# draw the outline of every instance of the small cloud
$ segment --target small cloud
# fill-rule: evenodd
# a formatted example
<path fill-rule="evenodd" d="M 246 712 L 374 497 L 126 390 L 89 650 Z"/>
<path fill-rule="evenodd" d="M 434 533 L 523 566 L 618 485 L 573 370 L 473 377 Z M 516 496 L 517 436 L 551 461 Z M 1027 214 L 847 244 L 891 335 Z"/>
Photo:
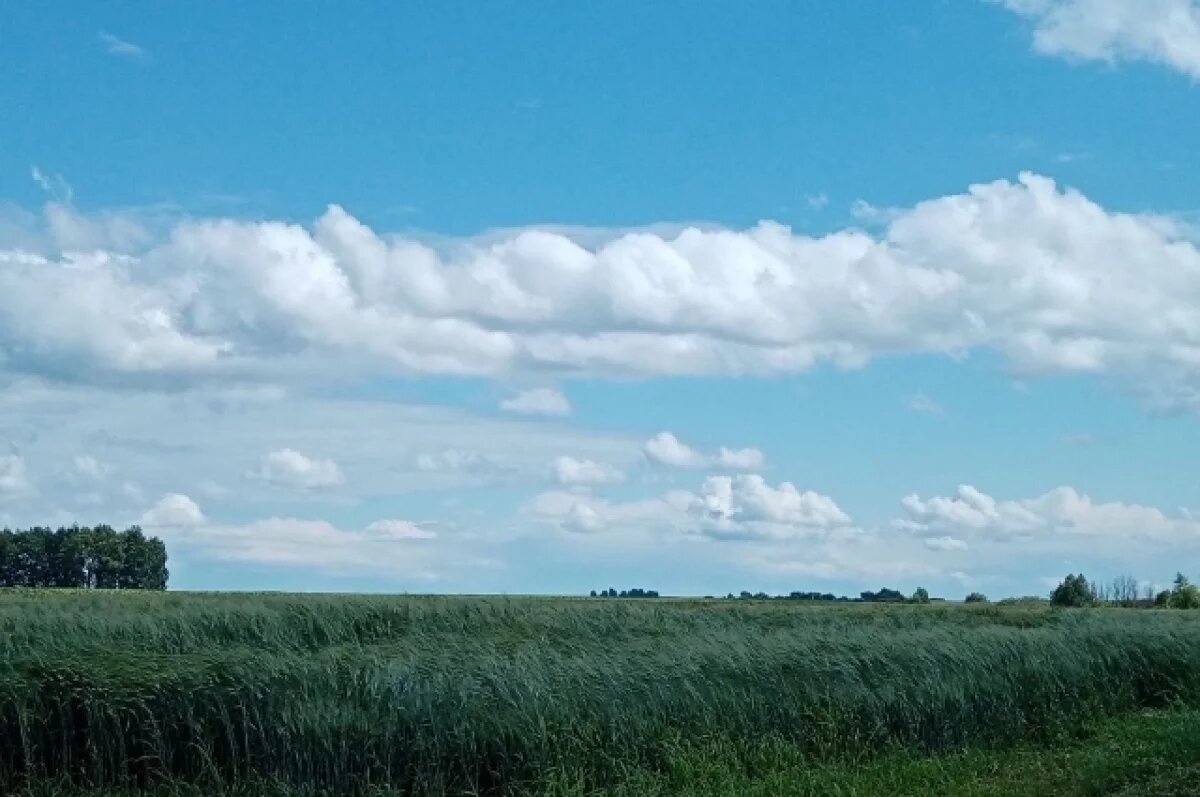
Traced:
<path fill-rule="evenodd" d="M 644 452 L 649 459 L 659 464 L 680 468 L 718 467 L 733 470 L 758 470 L 765 467 L 765 457 L 761 450 L 754 448 L 731 449 L 723 446 L 713 455 L 703 453 L 684 443 L 669 431 L 663 431 L 646 441 L 643 446 Z"/>
<path fill-rule="evenodd" d="M 943 415 L 946 409 L 940 404 L 924 394 L 915 394 L 908 399 L 907 405 L 912 411 L 934 415 Z"/>
<path fill-rule="evenodd" d="M 501 402 L 500 406 L 502 410 L 518 414 L 551 417 L 565 417 L 570 415 L 572 411 L 571 404 L 561 391 L 553 388 L 536 388 L 522 392 L 511 398 Z"/>
<path fill-rule="evenodd" d="M 1099 441 L 1096 437 L 1089 433 L 1073 433 L 1066 434 L 1061 437 L 1062 442 L 1068 445 L 1078 447 L 1090 447 L 1096 445 Z"/>
<path fill-rule="evenodd" d="M 817 194 L 805 194 L 805 200 L 809 207 L 814 210 L 820 210 L 826 207 L 829 202 L 829 198 L 826 193 L 822 192 Z"/>
<path fill-rule="evenodd" d="M 109 54 L 130 59 L 144 59 L 147 55 L 146 50 L 138 45 L 106 32 L 100 32 L 99 37 Z"/>
<path fill-rule="evenodd" d="M 706 458 L 694 449 L 680 441 L 675 435 L 668 431 L 663 431 L 646 441 L 644 448 L 646 454 L 654 461 L 664 465 L 682 468 L 696 468 L 703 467 L 706 463 Z"/>
<path fill-rule="evenodd" d="M 586 459 L 577 459 L 567 456 L 559 456 L 551 463 L 555 479 L 561 484 L 570 485 L 602 484 L 619 482 L 624 479 L 624 475 L 620 470 Z"/>
<path fill-rule="evenodd" d="M 943 551 L 960 551 L 968 549 L 968 544 L 963 540 L 948 536 L 929 538 L 924 540 L 924 545 L 932 550 Z"/>
<path fill-rule="evenodd" d="M 73 460 L 73 464 L 75 473 L 88 479 L 96 481 L 103 480 L 108 470 L 107 466 L 104 465 L 91 456 L 85 455 L 76 455 Z"/>
<path fill-rule="evenodd" d="M 1055 158 L 1056 161 L 1060 163 L 1065 163 L 1080 162 L 1090 160 L 1093 156 L 1089 153 L 1083 152 L 1079 153 L 1071 152 L 1065 152 L 1063 153 L 1059 153 Z"/>
<path fill-rule="evenodd" d="M 343 483 L 344 477 L 335 461 L 327 459 L 312 459 L 292 449 L 283 449 L 266 454 L 258 469 L 247 473 L 247 477 L 261 480 L 275 485 L 306 489 L 313 489 L 333 487 Z"/>
<path fill-rule="evenodd" d="M 41 189 L 53 199 L 61 203 L 69 205 L 73 199 L 73 187 L 59 174 L 47 174 L 34 164 L 31 168 L 31 178 Z"/>
<path fill-rule="evenodd" d="M 477 451 L 450 448 L 437 453 L 423 453 L 418 455 L 415 460 L 415 465 L 419 470 L 427 472 L 482 472 L 498 468 L 499 464 Z"/>
<path fill-rule="evenodd" d="M 405 539 L 434 539 L 438 536 L 436 532 L 411 521 L 403 520 L 379 520 L 370 524 L 365 530 L 368 535 L 379 538 L 400 540 Z"/>
<path fill-rule="evenodd" d="M 761 450 L 755 448 L 731 449 L 721 446 L 717 460 L 718 464 L 724 467 L 736 470 L 759 470 L 765 467 L 765 458 Z"/>
<path fill-rule="evenodd" d="M 203 525 L 205 518 L 199 507 L 192 499 L 185 495 L 177 493 L 169 493 L 162 496 L 156 504 L 142 515 L 141 521 L 143 525 L 150 527 L 182 527 Z"/>

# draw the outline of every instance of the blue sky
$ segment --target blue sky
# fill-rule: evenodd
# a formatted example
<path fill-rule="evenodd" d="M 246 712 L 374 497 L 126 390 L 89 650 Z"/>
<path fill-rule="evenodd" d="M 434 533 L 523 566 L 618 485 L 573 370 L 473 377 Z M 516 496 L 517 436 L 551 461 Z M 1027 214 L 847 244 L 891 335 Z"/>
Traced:
<path fill-rule="evenodd" d="M 175 587 L 435 591 L 570 592 L 641 585 L 684 594 L 927 586 L 935 593 L 1036 594 L 1069 570 L 1162 583 L 1200 557 L 1195 451 L 1200 449 L 1200 283 L 1194 143 L 1200 124 L 1200 4 L 1193 0 L 900 0 L 874 3 L 383 4 L 79 3 L 51 14 L 34 4 L 7 4 L 0 17 L 0 255 L 0 523 L 140 522 L 169 542 Z"/>

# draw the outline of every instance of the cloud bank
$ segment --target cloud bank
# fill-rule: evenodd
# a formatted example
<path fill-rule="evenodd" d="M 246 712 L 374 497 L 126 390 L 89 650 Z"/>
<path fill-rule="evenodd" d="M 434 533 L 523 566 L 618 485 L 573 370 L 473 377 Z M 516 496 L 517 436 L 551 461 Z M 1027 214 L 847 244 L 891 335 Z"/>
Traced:
<path fill-rule="evenodd" d="M 153 236 L 121 216 L 83 217 L 58 202 L 46 206 L 61 219 L 41 232 L 40 246 L 0 249 L 0 368 L 78 381 L 312 379 L 335 380 L 359 368 L 407 373 L 493 376 L 576 372 L 596 376 L 728 375 L 799 372 L 823 361 L 854 368 L 878 357 L 907 353 L 961 355 L 980 348 L 998 352 L 1019 373 L 1090 373 L 1112 378 L 1161 406 L 1200 407 L 1200 253 L 1187 226 L 1170 217 L 1112 212 L 1043 176 L 1024 174 L 892 212 L 879 235 L 851 229 L 813 238 L 768 221 L 744 231 L 689 228 L 672 235 L 638 231 L 590 237 L 530 228 L 435 246 L 414 239 L 377 233 L 335 205 L 312 225 L 188 218 Z M 565 407 L 524 397 L 512 406 L 555 414 Z"/>

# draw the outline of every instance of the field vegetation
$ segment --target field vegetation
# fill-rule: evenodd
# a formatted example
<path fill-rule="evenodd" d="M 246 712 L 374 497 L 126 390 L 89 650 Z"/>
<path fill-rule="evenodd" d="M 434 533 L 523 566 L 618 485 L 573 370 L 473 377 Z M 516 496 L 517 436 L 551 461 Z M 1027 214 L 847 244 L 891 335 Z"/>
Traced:
<path fill-rule="evenodd" d="M 0 592 L 0 792 L 35 795 L 136 793 L 193 794 L 590 794 L 749 793 L 782 777 L 799 793 L 878 793 L 907 777 L 950 777 L 1033 750 L 1051 772 L 1082 736 L 1146 738 L 1198 730 L 1191 707 L 1200 708 L 1200 617 L 1194 612 L 994 605 L 821 603 L 774 601 L 325 596 L 95 591 Z M 1162 744 L 1147 751 L 1185 768 L 1186 753 Z M 1148 710 L 1169 712 L 1125 727 Z"/>

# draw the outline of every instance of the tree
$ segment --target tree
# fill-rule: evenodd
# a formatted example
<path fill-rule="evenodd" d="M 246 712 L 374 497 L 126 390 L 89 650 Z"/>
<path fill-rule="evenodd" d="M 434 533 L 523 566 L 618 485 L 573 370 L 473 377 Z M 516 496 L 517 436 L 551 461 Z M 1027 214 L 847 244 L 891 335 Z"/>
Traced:
<path fill-rule="evenodd" d="M 928 604 L 930 601 L 930 597 L 928 591 L 922 587 L 918 587 L 914 592 L 911 599 L 911 602 L 917 604 Z"/>
<path fill-rule="evenodd" d="M 985 595 L 979 592 L 970 592 L 965 598 L 964 603 L 986 603 L 990 601 Z"/>
<path fill-rule="evenodd" d="M 1096 601 L 1095 591 L 1084 575 L 1081 573 L 1077 575 L 1070 574 L 1051 592 L 1051 602 L 1055 605 L 1067 607 L 1084 607 L 1093 605 Z"/>
<path fill-rule="evenodd" d="M 1171 608 L 1182 609 L 1200 609 L 1200 587 L 1190 583 L 1189 579 L 1181 573 L 1177 573 L 1170 594 L 1169 604 Z"/>
<path fill-rule="evenodd" d="M 91 528 L 75 526 L 53 530 L 41 527 L 15 531 L 0 530 L 0 587 L 43 587 L 121 589 L 166 589 L 168 576 L 166 548 L 160 539 L 146 537 L 136 525 L 120 533 L 108 525 Z"/>

